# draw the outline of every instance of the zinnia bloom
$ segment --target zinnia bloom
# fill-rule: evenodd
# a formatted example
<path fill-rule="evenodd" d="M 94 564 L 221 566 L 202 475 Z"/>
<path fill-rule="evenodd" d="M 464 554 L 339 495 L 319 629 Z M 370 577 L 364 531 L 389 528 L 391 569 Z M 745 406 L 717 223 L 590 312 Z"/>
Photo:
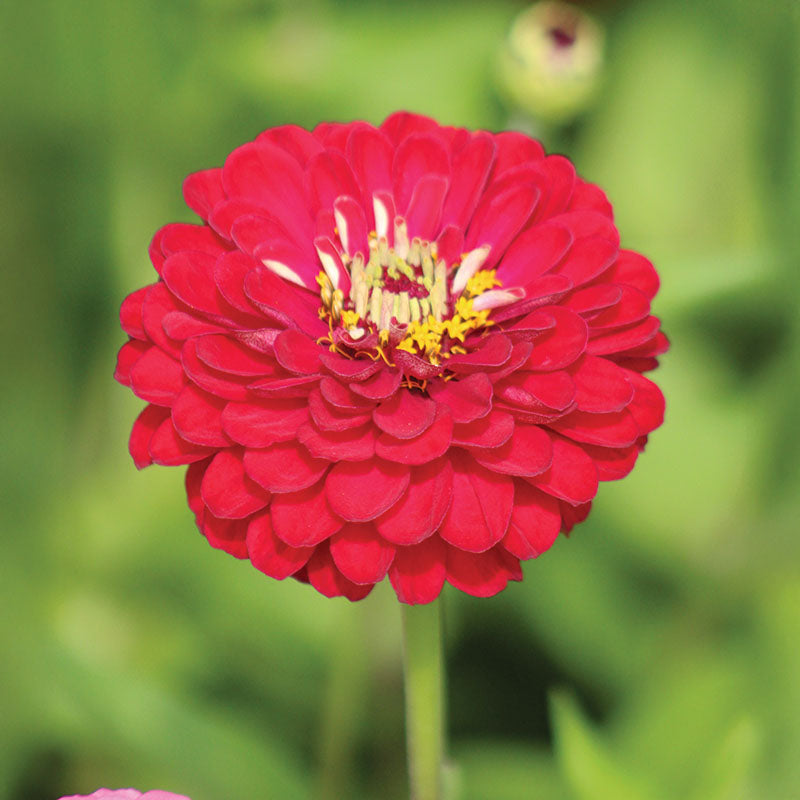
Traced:
<path fill-rule="evenodd" d="M 133 789 L 125 789 L 113 790 L 102 788 L 89 795 L 75 795 L 61 798 L 60 800 L 191 800 L 183 795 L 179 795 L 164 791 L 156 790 L 150 791 L 143 793 Z"/>
<path fill-rule="evenodd" d="M 610 205 L 601 189 L 577 177 L 573 164 L 520 133 L 469 132 L 408 113 L 396 113 L 377 128 L 367 123 L 321 124 L 312 133 L 291 125 L 268 130 L 230 154 L 223 167 L 192 174 L 184 183 L 184 197 L 203 224 L 169 224 L 156 234 L 149 252 L 159 280 L 127 297 L 120 318 L 131 340 L 120 350 L 116 378 L 149 403 L 134 424 L 129 447 L 137 466 L 187 464 L 188 502 L 207 541 L 278 579 L 294 576 L 326 595 L 360 599 L 387 575 L 402 603 L 428 603 L 438 596 L 445 581 L 474 596 L 490 596 L 521 577 L 520 561 L 536 557 L 587 514 L 600 481 L 618 479 L 629 473 L 650 432 L 663 421 L 663 395 L 643 374 L 668 345 L 649 309 L 659 281 L 649 260 L 621 248 Z"/>

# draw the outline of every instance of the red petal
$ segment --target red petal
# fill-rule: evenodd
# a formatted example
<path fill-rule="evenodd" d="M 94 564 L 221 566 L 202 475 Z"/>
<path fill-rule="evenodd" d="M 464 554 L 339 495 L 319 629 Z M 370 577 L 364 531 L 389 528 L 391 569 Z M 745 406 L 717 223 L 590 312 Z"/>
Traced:
<path fill-rule="evenodd" d="M 155 405 L 147 405 L 138 416 L 134 423 L 129 441 L 129 451 L 137 469 L 142 469 L 152 463 L 152 459 L 149 448 L 150 442 L 155 432 L 169 417 L 169 409 Z"/>
<path fill-rule="evenodd" d="M 124 331 L 131 337 L 142 340 L 146 340 L 147 336 L 144 329 L 142 319 L 142 307 L 145 296 L 151 287 L 146 286 L 128 295 L 123 302 L 120 309 L 120 324 Z"/>
<path fill-rule="evenodd" d="M 513 505 L 514 483 L 512 478 L 489 471 L 467 457 L 454 464 L 452 500 L 439 532 L 443 539 L 456 547 L 473 552 L 483 552 L 501 540 L 506 533 Z"/>
<path fill-rule="evenodd" d="M 214 206 L 225 197 L 222 181 L 222 171 L 219 167 L 190 174 L 183 183 L 183 196 L 186 204 L 202 218 L 207 221 Z"/>
<path fill-rule="evenodd" d="M 305 448 L 294 442 L 278 442 L 264 449 L 249 449 L 245 452 L 244 465 L 247 474 L 263 487 L 274 493 L 295 492 L 313 485 L 324 473 L 329 465 L 328 461 L 311 457 Z"/>
<path fill-rule="evenodd" d="M 411 465 L 420 465 L 428 462 L 444 454 L 450 446 L 453 428 L 452 415 L 446 406 L 436 404 L 435 418 L 432 425 L 420 435 L 412 439 L 398 439 L 385 433 L 381 434 L 376 441 L 375 448 L 376 454 L 388 460 Z"/>
<path fill-rule="evenodd" d="M 320 482 L 301 491 L 275 495 L 272 500 L 270 508 L 271 518 L 275 534 L 288 545 L 296 548 L 316 545 L 325 540 L 342 527 L 343 521 L 332 512 L 326 498 L 325 481 Z"/>
<path fill-rule="evenodd" d="M 566 257 L 559 266 L 556 272 L 571 279 L 576 286 L 585 284 L 606 270 L 615 261 L 618 251 L 616 245 L 608 240 L 598 237 L 589 237 L 575 242 Z"/>
<path fill-rule="evenodd" d="M 248 525 L 246 539 L 248 555 L 253 566 L 269 576 L 278 580 L 283 580 L 293 574 L 307 563 L 313 552 L 313 547 L 294 548 L 286 544 L 274 534 L 269 513 L 263 513 L 252 520 Z"/>
<path fill-rule="evenodd" d="M 448 225 L 443 227 L 443 229 L 436 242 L 437 246 L 439 260 L 444 262 L 449 268 L 461 260 L 461 255 L 464 250 L 464 236 L 462 230 L 452 225 Z"/>
<path fill-rule="evenodd" d="M 330 539 L 330 553 L 338 570 L 347 578 L 357 584 L 373 584 L 383 580 L 394 558 L 396 547 L 382 540 L 371 524 L 351 524 L 346 525 Z"/>
<path fill-rule="evenodd" d="M 521 481 L 515 485 L 514 507 L 508 530 L 502 544 L 514 556 L 523 560 L 534 558 L 549 549 L 556 539 L 561 528 L 562 519 L 558 500 Z"/>
<path fill-rule="evenodd" d="M 586 412 L 598 413 L 619 411 L 627 406 L 633 397 L 633 386 L 628 378 L 629 372 L 605 359 L 587 355 L 577 365 L 573 372 L 573 377 L 577 391 L 575 397 L 578 410 Z"/>
<path fill-rule="evenodd" d="M 496 333 L 486 337 L 480 346 L 465 354 L 457 354 L 450 357 L 447 361 L 447 367 L 454 372 L 462 373 L 479 372 L 500 367 L 506 363 L 511 356 L 512 348 L 512 342 L 504 335 Z"/>
<path fill-rule="evenodd" d="M 264 491 L 245 474 L 241 450 L 224 450 L 217 454 L 206 469 L 201 486 L 201 493 L 204 502 L 214 516 L 229 519 L 241 519 L 265 507 L 269 501 L 270 494 Z"/>
<path fill-rule="evenodd" d="M 368 229 L 366 216 L 360 202 L 349 196 L 343 195 L 336 198 L 334 202 L 334 211 L 339 239 L 344 249 L 352 258 L 357 252 L 367 257 L 369 253 L 368 236 Z M 349 291 L 349 282 L 344 283 L 340 281 L 334 285 L 345 292 Z"/>
<path fill-rule="evenodd" d="M 455 547 L 448 547 L 446 557 L 447 582 L 466 593 L 478 597 L 489 597 L 497 594 L 507 586 L 509 580 L 522 580 L 522 573 L 518 561 L 500 546 L 479 554 L 462 551 Z"/>
<path fill-rule="evenodd" d="M 163 316 L 162 327 L 168 338 L 178 342 L 182 342 L 190 338 L 207 334 L 225 333 L 226 329 L 222 326 L 204 320 L 182 311 L 170 311 Z"/>
<path fill-rule="evenodd" d="M 379 359 L 374 361 L 368 358 L 364 359 L 352 359 L 343 357 L 322 347 L 318 347 L 320 360 L 326 369 L 336 377 L 343 379 L 346 383 L 364 381 L 382 370 L 383 362 Z M 398 374 L 398 386 L 399 384 L 399 372 Z"/>
<path fill-rule="evenodd" d="M 152 347 L 152 343 L 136 340 L 129 340 L 119 349 L 114 375 L 114 379 L 125 386 L 130 386 L 131 382 L 131 370 L 141 357 L 145 353 Z"/>
<path fill-rule="evenodd" d="M 189 442 L 208 447 L 227 447 L 232 443 L 225 434 L 222 426 L 222 411 L 225 406 L 226 401 L 203 391 L 193 384 L 187 384 L 177 397 L 172 408 L 172 420 L 178 433 Z"/>
<path fill-rule="evenodd" d="M 636 373 L 628 371 L 627 376 L 634 389 L 634 397 L 628 409 L 639 427 L 640 433 L 646 434 L 660 426 L 664 421 L 665 403 L 664 397 L 658 386 L 648 379 Z"/>
<path fill-rule="evenodd" d="M 255 315 L 259 314 L 258 310 L 250 301 L 244 291 L 244 284 L 247 273 L 256 268 L 263 266 L 251 257 L 237 250 L 220 256 L 215 263 L 213 277 L 218 291 L 227 302 L 236 309 L 244 313 Z"/>
<path fill-rule="evenodd" d="M 572 505 L 577 505 L 588 502 L 595 496 L 598 486 L 597 468 L 592 460 L 580 446 L 556 435 L 553 439 L 553 460 L 550 469 L 545 473 L 530 479 L 532 484 L 548 494 L 566 501 Z"/>
<path fill-rule="evenodd" d="M 385 368 L 362 383 L 350 385 L 352 391 L 365 398 L 373 400 L 382 400 L 392 396 L 399 388 L 402 378 L 402 373 L 398 370 L 394 370 Z"/>
<path fill-rule="evenodd" d="M 494 167 L 494 176 L 500 175 L 508 169 L 522 163 L 542 160 L 544 156 L 544 149 L 539 142 L 521 133 L 514 131 L 504 131 L 494 135 L 494 140 L 497 147 L 497 155 Z"/>
<path fill-rule="evenodd" d="M 317 426 L 322 430 L 337 431 L 342 431 L 361 426 L 371 420 L 371 412 L 354 410 L 348 411 L 342 411 L 330 405 L 323 397 L 319 388 L 315 387 L 308 396 L 308 403 L 311 416 Z"/>
<path fill-rule="evenodd" d="M 383 133 L 369 125 L 355 127 L 349 135 L 346 147 L 347 156 L 363 192 L 363 198 L 369 201 L 375 191 L 388 191 L 392 190 L 391 168 L 394 152 L 391 142 Z"/>
<path fill-rule="evenodd" d="M 391 114 L 381 123 L 380 128 L 395 146 L 414 133 L 422 133 L 439 130 L 441 126 L 433 119 L 426 116 L 405 111 L 399 111 Z"/>
<path fill-rule="evenodd" d="M 357 522 L 369 521 L 379 516 L 393 506 L 405 492 L 410 478 L 410 469 L 405 465 L 377 460 L 362 462 L 341 462 L 335 465 L 328 475 L 326 482 L 326 490 L 328 501 L 333 511 L 346 520 Z"/>
<path fill-rule="evenodd" d="M 491 411 L 493 389 L 491 382 L 485 373 L 480 372 L 471 374 L 460 380 L 453 380 L 445 382 L 432 382 L 428 389 L 429 394 L 439 403 L 448 406 L 451 412 L 455 424 L 468 423 L 487 415 Z"/>
<path fill-rule="evenodd" d="M 292 330 L 286 330 L 277 335 L 274 343 L 275 357 L 282 366 L 291 372 L 302 374 L 315 374 L 319 372 L 320 363 L 319 359 L 321 348 L 311 339 L 298 331 Z"/>
<path fill-rule="evenodd" d="M 597 469 L 599 481 L 611 481 L 620 479 L 626 476 L 633 468 L 640 451 L 638 446 L 634 445 L 627 448 L 619 449 L 602 447 L 584 444 L 583 448 L 594 462 Z"/>
<path fill-rule="evenodd" d="M 308 396 L 319 380 L 318 374 L 308 376 L 296 376 L 285 378 L 266 378 L 247 385 L 255 394 L 270 399 L 304 398 Z"/>
<path fill-rule="evenodd" d="M 395 203 L 399 214 L 404 215 L 409 206 L 413 191 L 420 178 L 428 174 L 435 174 L 449 178 L 450 172 L 449 156 L 445 147 L 437 134 L 421 134 L 413 134 L 399 144 L 393 160 L 393 186 Z"/>
<path fill-rule="evenodd" d="M 624 409 L 620 411 L 604 414 L 593 414 L 576 411 L 550 423 L 550 427 L 562 434 L 575 441 L 609 447 L 626 447 L 634 443 L 641 434 L 634 418 L 628 410 Z"/>
<path fill-rule="evenodd" d="M 320 391 L 325 400 L 338 410 L 343 411 L 355 411 L 359 412 L 371 410 L 375 408 L 375 403 L 353 393 L 340 381 L 334 378 L 325 376 L 321 379 L 320 386 Z"/>
<path fill-rule="evenodd" d="M 498 278 L 502 281 L 504 286 L 524 286 L 553 268 L 563 257 L 572 243 L 573 236 L 569 229 L 561 225 L 550 222 L 545 224 L 533 226 L 517 237 L 509 247 L 498 267 Z"/>
<path fill-rule="evenodd" d="M 181 348 L 180 344 L 169 339 L 163 328 L 163 319 L 168 313 L 185 308 L 171 293 L 164 282 L 160 282 L 148 288 L 142 307 L 142 320 L 144 329 L 149 339 L 165 352 L 177 358 L 180 353 Z"/>
<path fill-rule="evenodd" d="M 190 379 L 199 386 L 214 395 L 232 400 L 247 400 L 250 395 L 247 389 L 247 384 L 252 378 L 227 375 L 210 367 L 197 357 L 197 339 L 191 339 L 186 341 L 181 353 L 181 360 L 183 368 Z"/>
<path fill-rule="evenodd" d="M 208 226 L 186 223 L 171 223 L 161 229 L 158 244 L 161 251 L 165 257 L 169 257 L 177 253 L 191 251 L 197 253 L 203 253 L 216 257 L 230 248 L 230 244 L 220 237 Z"/>
<path fill-rule="evenodd" d="M 601 336 L 593 337 L 586 346 L 586 351 L 593 355 L 611 355 L 637 348 L 650 341 L 656 336 L 660 327 L 660 321 L 657 317 L 651 316 L 644 320 L 622 329 Z"/>
<path fill-rule="evenodd" d="M 409 236 L 416 237 L 426 241 L 434 240 L 439 231 L 442 209 L 442 205 L 450 183 L 444 176 L 432 174 L 423 176 L 417 183 L 413 191 L 406 214 L 406 219 Z"/>
<path fill-rule="evenodd" d="M 274 399 L 258 403 L 245 403 L 229 402 L 223 410 L 221 419 L 223 429 L 230 438 L 239 443 L 254 448 L 263 448 L 275 443 L 296 438 L 297 431 L 309 418 L 308 409 L 304 402 L 299 400 L 283 400 Z"/>
<path fill-rule="evenodd" d="M 608 328 L 616 328 L 638 322 L 650 314 L 650 303 L 646 295 L 637 289 L 627 286 L 622 286 L 620 299 L 616 305 L 589 319 L 589 323 L 593 334 L 605 332 Z"/>
<path fill-rule="evenodd" d="M 314 553 L 306 566 L 308 579 L 317 591 L 328 597 L 344 596 L 351 601 L 356 601 L 364 598 L 373 589 L 373 584 L 356 584 L 344 577 L 336 567 L 327 547 L 319 546 Z"/>
<path fill-rule="evenodd" d="M 436 599 L 442 590 L 446 576 L 445 560 L 446 556 L 446 544 L 437 536 L 432 536 L 419 544 L 398 548 L 392 565 L 389 570 L 389 578 L 400 602 L 411 604 L 426 604 Z"/>
<path fill-rule="evenodd" d="M 202 522 L 200 526 L 202 532 L 212 547 L 222 550 L 239 559 L 247 558 L 246 534 L 247 528 L 247 521 L 243 519 L 219 519 L 207 511 L 203 515 Z"/>
<path fill-rule="evenodd" d="M 157 429 L 150 440 L 149 449 L 152 461 L 163 466 L 172 466 L 185 465 L 205 458 L 214 452 L 211 448 L 204 447 L 188 442 L 178 435 L 175 429 L 171 418 L 167 418 Z"/>
<path fill-rule="evenodd" d="M 298 430 L 298 440 L 308 449 L 312 456 L 326 459 L 330 461 L 363 461 L 373 457 L 375 450 L 375 443 L 378 433 L 372 425 L 366 425 L 360 428 L 349 429 L 341 432 L 333 431 L 321 431 L 311 423 L 306 423 Z"/>
<path fill-rule="evenodd" d="M 493 163 L 496 149 L 492 136 L 482 131 L 473 136 L 467 145 L 454 156 L 450 188 L 444 206 L 441 222 L 443 226 L 452 224 L 463 230 L 466 228 L 479 201 Z"/>
<path fill-rule="evenodd" d="M 217 290 L 214 275 L 217 256 L 198 252 L 181 252 L 169 257 L 164 263 L 162 276 L 169 290 L 180 300 L 192 309 L 218 317 L 225 317 L 227 311 Z"/>
<path fill-rule="evenodd" d="M 429 536 L 439 527 L 450 504 L 451 498 L 453 470 L 449 460 L 445 457 L 413 469 L 407 491 L 400 501 L 375 520 L 375 525 L 380 534 L 387 540 L 400 545 L 409 545 L 418 543 Z"/>
<path fill-rule="evenodd" d="M 516 425 L 513 433 L 509 440 L 499 448 L 492 450 L 478 449 L 473 454 L 476 460 L 484 466 L 494 472 L 510 475 L 531 477 L 540 474 L 549 468 L 552 461 L 552 447 L 549 435 L 538 426 L 524 425 Z"/>
<path fill-rule="evenodd" d="M 306 169 L 306 175 L 312 206 L 312 210 L 315 214 L 319 209 L 333 209 L 336 198 L 342 195 L 357 197 L 361 196 L 360 188 L 347 161 L 343 155 L 332 150 L 326 150 L 313 157 L 309 162 Z"/>
<path fill-rule="evenodd" d="M 224 334 L 211 334 L 199 337 L 195 341 L 195 351 L 198 358 L 208 366 L 221 372 L 237 376 L 269 376 L 278 373 L 274 359 L 269 356 L 252 349 Z"/>
<path fill-rule="evenodd" d="M 451 444 L 472 447 L 495 448 L 500 446 L 509 440 L 514 430 L 514 419 L 510 414 L 493 409 L 490 414 L 473 422 L 454 426 Z"/>
<path fill-rule="evenodd" d="M 629 250 L 620 250 L 617 258 L 612 268 L 603 277 L 614 283 L 625 284 L 642 291 L 650 300 L 655 296 L 659 288 L 660 281 L 655 269 L 650 261 L 640 254 Z"/>
<path fill-rule="evenodd" d="M 430 427 L 433 422 L 436 412 L 436 403 L 425 395 L 409 390 L 400 390 L 393 396 L 381 403 L 373 412 L 373 420 L 380 430 L 396 438 L 403 439 L 410 439 L 418 436 Z"/>
<path fill-rule="evenodd" d="M 535 338 L 533 350 L 527 364 L 529 368 L 539 370 L 553 370 L 562 369 L 572 363 L 587 349 L 588 331 L 585 321 L 581 317 L 566 309 L 555 306 L 549 306 L 536 310 L 532 315 L 548 316 L 554 319 L 556 325 Z"/>
<path fill-rule="evenodd" d="M 134 393 L 143 400 L 159 405 L 171 405 L 185 384 L 185 376 L 180 363 L 156 347 L 151 347 L 133 366 L 130 373 L 131 387 Z"/>
<path fill-rule="evenodd" d="M 310 132 L 296 125 L 288 124 L 269 129 L 261 133 L 256 139 L 257 143 L 266 142 L 274 144 L 294 157 L 297 162 L 303 167 L 310 158 L 323 149 L 321 145 Z"/>

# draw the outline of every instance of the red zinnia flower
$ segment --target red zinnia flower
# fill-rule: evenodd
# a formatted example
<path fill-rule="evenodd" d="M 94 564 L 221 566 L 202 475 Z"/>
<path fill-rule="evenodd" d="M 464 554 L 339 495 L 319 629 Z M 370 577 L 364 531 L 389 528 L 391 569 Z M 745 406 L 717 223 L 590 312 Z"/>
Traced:
<path fill-rule="evenodd" d="M 642 376 L 668 344 L 649 308 L 659 280 L 648 259 L 620 248 L 610 206 L 601 189 L 580 179 L 566 157 L 544 155 L 541 144 L 517 132 L 494 134 L 440 126 L 430 118 L 398 112 L 377 128 L 363 122 L 319 125 L 312 133 L 291 125 L 268 130 L 231 153 L 223 167 L 193 174 L 184 183 L 184 197 L 204 224 L 169 224 L 156 234 L 149 252 L 160 279 L 124 300 L 121 322 L 130 339 L 120 352 L 116 378 L 149 403 L 135 423 L 129 447 L 137 466 L 187 464 L 188 501 L 207 540 L 273 577 L 306 580 L 325 595 L 361 599 L 387 574 L 401 602 L 426 603 L 437 597 L 445 581 L 472 595 L 490 596 L 521 577 L 520 561 L 536 557 L 587 514 L 600 480 L 619 479 L 630 471 L 649 433 L 663 421 L 663 398 L 657 386 Z"/>

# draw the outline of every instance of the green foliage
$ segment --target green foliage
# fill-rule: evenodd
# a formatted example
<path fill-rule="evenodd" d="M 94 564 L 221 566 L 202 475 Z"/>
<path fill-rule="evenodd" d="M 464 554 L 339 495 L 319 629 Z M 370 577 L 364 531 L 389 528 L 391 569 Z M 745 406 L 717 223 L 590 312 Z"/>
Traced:
<path fill-rule="evenodd" d="M 206 545 L 184 505 L 181 471 L 156 468 L 137 475 L 126 454 L 126 435 L 140 404 L 109 378 L 122 337 L 114 315 L 123 295 L 153 278 L 145 255 L 149 238 L 164 221 L 191 218 L 178 192 L 185 173 L 219 163 L 227 152 L 272 124 L 361 117 L 375 121 L 402 105 L 456 124 L 499 129 L 520 117 L 502 106 L 491 85 L 494 57 L 519 3 L 262 2 L 254 0 L 111 3 L 104 0 L 43 0 L 0 6 L 0 39 L 6 75 L 0 82 L 4 277 L 2 302 L 4 459 L 0 463 L 3 554 L 0 560 L 0 635 L 5 643 L 0 688 L 0 800 L 43 800 L 104 785 L 162 787 L 202 800 L 254 798 L 400 798 L 406 793 L 398 610 L 386 586 L 358 606 L 322 598 L 298 583 L 278 584 Z M 453 777 L 462 800 L 743 800 L 800 796 L 800 540 L 797 535 L 800 488 L 800 337 L 798 247 L 800 205 L 800 12 L 796 3 L 728 0 L 609 2 L 594 8 L 608 32 L 608 66 L 599 103 L 570 129 L 542 131 L 548 148 L 570 154 L 586 177 L 603 185 L 614 204 L 624 245 L 649 254 L 659 267 L 664 288 L 655 306 L 674 345 L 656 376 L 668 399 L 667 420 L 628 479 L 602 488 L 590 520 L 525 569 L 526 581 L 487 601 L 446 593 Z"/>

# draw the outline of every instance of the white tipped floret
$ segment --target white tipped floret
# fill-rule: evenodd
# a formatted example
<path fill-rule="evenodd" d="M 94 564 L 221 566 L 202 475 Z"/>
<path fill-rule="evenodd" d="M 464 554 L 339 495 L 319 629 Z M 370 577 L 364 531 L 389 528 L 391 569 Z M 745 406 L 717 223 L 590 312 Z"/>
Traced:
<path fill-rule="evenodd" d="M 469 252 L 465 255 L 453 279 L 452 286 L 452 294 L 457 297 L 463 292 L 470 278 L 482 267 L 486 260 L 491 249 L 490 245 L 485 245 Z"/>
<path fill-rule="evenodd" d="M 410 244 L 408 236 L 407 227 L 405 219 L 400 216 L 396 216 L 394 222 L 394 251 L 401 259 L 405 260 L 409 253 Z"/>
<path fill-rule="evenodd" d="M 478 311 L 497 308 L 517 302 L 525 297 L 525 292 L 523 288 L 519 287 L 508 289 L 496 289 L 486 291 L 475 297 L 472 301 L 472 306 L 473 310 Z"/>
<path fill-rule="evenodd" d="M 309 288 L 296 272 L 283 263 L 273 259 L 264 259 L 262 262 L 265 266 L 280 277 L 291 282 L 304 287 Z"/>

